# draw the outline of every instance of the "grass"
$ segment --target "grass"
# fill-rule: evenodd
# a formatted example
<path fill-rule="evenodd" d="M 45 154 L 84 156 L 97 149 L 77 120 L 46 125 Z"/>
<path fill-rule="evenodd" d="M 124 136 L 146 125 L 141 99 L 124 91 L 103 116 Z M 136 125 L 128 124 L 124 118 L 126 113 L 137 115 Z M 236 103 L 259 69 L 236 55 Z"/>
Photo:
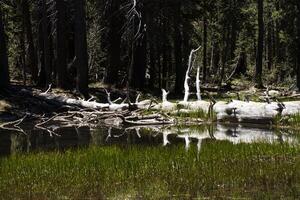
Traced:
<path fill-rule="evenodd" d="M 209 113 L 201 109 L 196 109 L 198 110 L 195 110 L 187 112 L 181 112 L 179 109 L 174 116 L 179 118 L 180 119 L 190 118 L 195 119 L 201 119 L 205 121 L 216 121 L 216 113 L 214 112 Z"/>
<path fill-rule="evenodd" d="M 300 196 L 300 147 L 283 144 L 262 144 L 264 143 L 234 145 L 228 142 L 215 141 L 211 142 L 204 141 L 202 150 L 200 154 L 196 151 L 196 147 L 186 151 L 184 147 L 172 146 L 166 148 L 158 147 L 133 146 L 125 148 L 115 146 L 107 147 L 94 147 L 61 153 L 57 152 L 17 155 L 0 159 L 0 197 L 6 199 L 185 199 L 210 197 L 211 198 L 239 197 L 261 199 L 272 199 L 277 198 L 294 199 Z"/>
<path fill-rule="evenodd" d="M 291 129 L 299 129 L 300 125 L 300 113 L 296 113 L 296 114 L 285 116 L 276 116 L 274 119 L 274 124 L 278 127 L 287 127 Z"/>

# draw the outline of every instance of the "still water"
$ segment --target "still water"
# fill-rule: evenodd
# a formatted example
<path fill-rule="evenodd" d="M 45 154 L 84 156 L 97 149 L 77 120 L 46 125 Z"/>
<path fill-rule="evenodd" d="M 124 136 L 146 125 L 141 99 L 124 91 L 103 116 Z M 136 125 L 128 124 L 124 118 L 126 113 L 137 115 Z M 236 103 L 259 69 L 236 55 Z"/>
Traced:
<path fill-rule="evenodd" d="M 275 130 L 267 127 L 254 125 L 220 124 L 191 126 L 164 126 L 106 127 L 100 126 L 94 129 L 87 127 L 73 128 L 75 127 L 62 128 L 56 125 L 52 127 L 59 136 L 50 137 L 48 133 L 33 129 L 29 124 L 25 130 L 26 134 L 16 134 L 6 131 L 0 130 L 0 199 L 181 199 L 299 199 L 300 193 L 300 181 L 299 133 L 289 130 Z"/>
<path fill-rule="evenodd" d="M 31 129 L 25 130 L 26 134 L 15 134 L 9 131 L 0 130 L 0 155 L 5 156 L 17 153 L 22 153 L 52 151 L 64 151 L 69 149 L 86 148 L 90 146 L 108 146 L 112 145 L 123 146 L 130 146 L 134 145 L 155 147 L 156 146 L 184 146 L 187 150 L 194 146 L 200 152 L 203 147 L 207 143 L 212 142 L 217 140 L 228 141 L 234 144 L 243 143 L 287 143 L 292 145 L 299 144 L 299 134 L 291 130 L 282 130 L 272 129 L 267 126 L 231 124 L 212 124 L 208 125 L 186 126 L 139 126 L 123 128 L 98 126 L 100 127 L 93 129 L 86 127 L 82 127 L 76 128 L 72 127 L 64 128 L 59 128 L 55 127 L 56 131 L 59 135 L 51 137 L 47 132 Z"/>

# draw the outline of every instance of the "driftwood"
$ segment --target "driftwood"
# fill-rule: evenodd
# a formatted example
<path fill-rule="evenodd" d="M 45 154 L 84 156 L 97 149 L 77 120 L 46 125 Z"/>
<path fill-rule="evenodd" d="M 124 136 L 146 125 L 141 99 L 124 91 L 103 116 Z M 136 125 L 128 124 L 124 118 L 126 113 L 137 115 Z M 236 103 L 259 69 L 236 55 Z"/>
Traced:
<path fill-rule="evenodd" d="M 1 124 L 0 125 L 0 129 L 2 129 L 10 131 L 19 132 L 25 134 L 26 134 L 24 130 L 22 128 L 21 129 L 19 125 L 24 121 L 27 116 L 26 114 L 25 116 L 20 119 L 14 121 L 8 122 Z"/>
<path fill-rule="evenodd" d="M 115 103 L 115 101 L 111 100 L 110 93 L 106 91 L 108 103 L 100 103 L 95 101 L 71 98 L 66 96 L 61 96 L 49 93 L 50 88 L 46 92 L 30 91 L 22 88 L 18 95 L 21 96 L 25 96 L 26 100 L 38 105 L 46 103 L 47 106 L 55 105 L 47 115 L 47 117 L 42 114 L 38 117 L 35 117 L 35 124 L 34 129 L 42 130 L 52 136 L 59 136 L 57 130 L 61 127 L 73 127 L 77 128 L 87 126 L 92 127 L 97 126 L 100 124 L 105 124 L 114 126 L 133 125 L 150 125 L 173 124 L 174 120 L 163 114 L 156 114 L 144 115 L 142 111 L 150 109 L 157 104 L 152 100 L 139 101 L 140 94 L 137 97 L 135 103 L 125 103 L 125 101 L 119 104 Z M 0 125 L 0 129 L 3 129 L 11 131 L 17 131 L 26 134 L 19 126 L 25 118 L 16 121 L 5 123 Z"/>
<path fill-rule="evenodd" d="M 51 94 L 52 93 L 43 93 L 33 92 L 28 90 L 22 89 L 20 94 L 29 95 L 47 102 L 56 105 L 60 105 L 77 106 L 81 108 L 87 108 L 99 110 L 108 110 L 113 111 L 124 110 L 132 108 L 136 108 L 143 109 L 148 107 L 150 103 L 150 101 L 143 101 L 132 104 L 127 103 L 129 104 L 124 103 L 118 104 L 111 100 L 110 95 L 107 91 L 107 95 L 108 103 L 99 103 L 95 101 L 92 101 L 80 99 L 76 99 L 64 96 Z"/>

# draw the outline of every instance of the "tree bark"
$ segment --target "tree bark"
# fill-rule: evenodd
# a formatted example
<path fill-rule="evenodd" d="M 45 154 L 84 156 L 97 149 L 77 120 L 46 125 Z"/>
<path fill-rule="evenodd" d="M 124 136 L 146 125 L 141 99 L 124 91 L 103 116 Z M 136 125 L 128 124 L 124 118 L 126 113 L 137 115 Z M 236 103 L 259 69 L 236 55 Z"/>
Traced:
<path fill-rule="evenodd" d="M 297 5 L 297 24 L 296 22 L 297 30 L 297 59 L 296 57 L 297 61 L 297 86 L 299 91 L 300 89 L 300 3 L 298 0 Z"/>
<path fill-rule="evenodd" d="M 155 87 L 155 81 L 157 80 L 155 71 L 156 69 L 155 55 L 155 51 L 154 44 L 152 42 L 154 41 L 149 41 L 149 57 L 150 65 L 149 74 L 150 76 L 148 88 L 153 90 Z"/>
<path fill-rule="evenodd" d="M 264 28 L 263 11 L 264 13 L 263 5 L 264 1 L 262 0 L 257 0 L 258 21 L 258 35 L 257 48 L 256 63 L 255 80 L 256 84 L 255 82 L 257 88 L 263 88 L 262 77 L 263 59 L 264 41 Z"/>
<path fill-rule="evenodd" d="M 225 25 L 223 28 L 223 36 L 222 34 L 223 42 L 223 48 L 222 56 L 221 60 L 222 64 L 220 71 L 220 75 L 218 85 L 220 89 L 224 80 L 225 74 L 225 69 L 227 65 L 228 59 L 228 54 L 230 46 L 229 41 L 230 33 L 230 29 L 229 25 Z"/>
<path fill-rule="evenodd" d="M 38 79 L 38 71 L 37 60 L 37 56 L 33 39 L 32 25 L 31 20 L 30 12 L 29 7 L 28 0 L 23 0 L 22 3 L 23 20 L 26 32 L 26 36 L 28 44 L 28 52 L 29 56 L 28 61 L 30 67 L 31 73 L 31 78 L 34 83 L 37 83 Z"/>
<path fill-rule="evenodd" d="M 87 44 L 86 25 L 85 4 L 85 0 L 75 0 L 75 53 L 76 58 L 77 74 L 77 90 L 86 98 L 88 98 L 88 63 Z"/>
<path fill-rule="evenodd" d="M 43 52 L 44 60 L 45 78 L 46 87 L 52 82 L 51 73 L 52 75 L 51 64 L 51 59 L 50 44 L 48 32 L 48 21 L 46 0 L 42 0 L 42 6 L 41 4 L 42 10 L 41 9 L 42 13 L 42 33 L 39 33 L 43 35 Z"/>
<path fill-rule="evenodd" d="M 247 55 L 244 49 L 242 49 L 239 55 L 238 62 L 237 61 L 237 66 L 235 74 L 238 75 L 245 75 L 247 70 Z"/>
<path fill-rule="evenodd" d="M 167 20 L 164 20 L 163 25 L 163 30 L 162 34 L 163 40 L 164 41 L 162 45 L 162 88 L 167 89 L 167 84 L 168 78 L 167 74 L 168 70 L 168 60 L 167 53 L 168 49 L 167 47 L 168 43 L 167 32 Z"/>
<path fill-rule="evenodd" d="M 130 87 L 142 90 L 144 89 L 145 79 L 146 68 L 147 62 L 147 48 L 146 37 L 145 33 L 142 32 L 140 38 L 136 42 L 133 54 L 133 69 L 131 78 L 130 83 Z"/>
<path fill-rule="evenodd" d="M 23 77 L 23 85 L 26 86 L 27 75 L 26 72 L 26 55 L 25 38 L 25 21 L 24 17 L 22 22 L 21 29 L 21 30 L 19 38 L 20 40 L 21 53 L 20 54 L 20 63 L 22 67 Z"/>
<path fill-rule="evenodd" d="M 4 22 L 3 24 L 2 11 L 0 6 L 0 89 L 7 87 L 9 84 L 9 74 L 8 63 L 7 50 L 5 37 Z"/>
<path fill-rule="evenodd" d="M 56 0 L 57 19 L 56 24 L 56 69 L 57 75 L 56 80 L 57 86 L 63 89 L 67 89 L 68 88 L 67 79 L 68 81 L 67 70 L 67 42 L 66 23 L 67 17 L 66 10 L 67 8 L 64 0 Z"/>
<path fill-rule="evenodd" d="M 207 70 L 207 24 L 208 22 L 205 15 L 203 18 L 203 80 L 202 80 L 204 84 L 206 82 Z"/>
<path fill-rule="evenodd" d="M 129 82 L 129 86 L 132 88 L 143 90 L 145 85 L 145 77 L 147 65 L 147 41 L 145 25 L 145 18 L 146 14 L 144 8 L 142 8 L 141 11 L 141 21 L 141 25 L 139 30 L 137 30 L 137 24 L 134 23 L 134 32 L 139 31 L 136 36 L 138 38 L 135 38 L 132 45 L 133 45 L 132 58 L 132 65 L 131 67 L 132 69 Z"/>
<path fill-rule="evenodd" d="M 273 65 L 273 52 L 272 37 L 273 28 L 271 27 L 273 27 L 273 23 L 270 22 L 268 25 L 267 34 L 267 59 L 268 61 L 267 65 L 269 70 L 271 70 Z"/>
<path fill-rule="evenodd" d="M 233 0 L 233 4 L 232 11 L 233 12 L 231 22 L 230 40 L 230 59 L 233 60 L 235 59 L 235 54 L 237 38 L 237 30 L 238 26 L 237 17 L 237 11 L 236 11 L 238 8 L 236 4 L 236 0 Z"/>
<path fill-rule="evenodd" d="M 179 95 L 182 94 L 183 90 L 184 76 L 184 68 L 182 60 L 182 44 L 183 42 L 181 30 L 180 28 L 181 24 L 181 3 L 179 0 L 176 5 L 176 10 L 174 16 L 174 23 L 173 21 L 174 27 L 174 48 L 175 68 L 176 75 L 175 84 L 175 93 Z"/>
<path fill-rule="evenodd" d="M 44 47 L 43 30 L 43 25 L 44 24 L 40 23 L 38 25 L 38 33 L 37 46 L 37 50 L 38 68 L 39 69 L 38 76 L 38 80 L 37 85 L 40 86 L 45 86 L 46 84 L 46 75 L 44 61 Z M 38 11 L 39 19 L 43 20 L 42 19 L 42 9 L 39 7 Z"/>
<path fill-rule="evenodd" d="M 108 64 L 106 69 L 106 73 L 105 77 L 104 82 L 108 84 L 116 84 L 118 79 L 118 73 L 120 66 L 120 53 L 121 39 L 120 28 L 121 30 L 120 23 L 120 17 L 118 13 L 118 12 L 120 8 L 120 0 L 112 0 L 111 3 L 109 11 L 108 21 L 109 25 L 108 40 Z"/>
<path fill-rule="evenodd" d="M 219 44 L 216 42 L 212 42 L 211 59 L 211 70 L 212 74 L 216 75 L 214 76 L 215 78 L 217 74 L 219 69 L 220 57 L 220 53 Z"/>

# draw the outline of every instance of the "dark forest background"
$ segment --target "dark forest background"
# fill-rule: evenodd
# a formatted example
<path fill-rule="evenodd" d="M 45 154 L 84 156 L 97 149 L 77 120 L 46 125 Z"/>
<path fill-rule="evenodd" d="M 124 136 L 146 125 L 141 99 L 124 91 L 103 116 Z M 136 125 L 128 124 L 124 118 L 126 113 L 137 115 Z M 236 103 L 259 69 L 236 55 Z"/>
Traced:
<path fill-rule="evenodd" d="M 170 90 L 175 94 L 182 94 L 185 72 L 187 68 L 190 51 L 201 46 L 201 50 L 195 60 L 195 65 L 201 66 L 201 86 L 220 86 L 229 85 L 234 78 L 251 81 L 258 88 L 269 85 L 276 85 L 300 88 L 300 0 L 135 0 L 0 0 L 0 87 L 5 87 L 9 85 L 9 80 L 18 81 L 25 85 L 31 85 L 47 88 L 49 84 L 59 88 L 72 90 L 76 88 L 83 96 L 88 96 L 88 84 L 100 82 L 106 85 L 123 88 L 127 87 L 144 91 L 159 91 L 162 87 Z"/>

